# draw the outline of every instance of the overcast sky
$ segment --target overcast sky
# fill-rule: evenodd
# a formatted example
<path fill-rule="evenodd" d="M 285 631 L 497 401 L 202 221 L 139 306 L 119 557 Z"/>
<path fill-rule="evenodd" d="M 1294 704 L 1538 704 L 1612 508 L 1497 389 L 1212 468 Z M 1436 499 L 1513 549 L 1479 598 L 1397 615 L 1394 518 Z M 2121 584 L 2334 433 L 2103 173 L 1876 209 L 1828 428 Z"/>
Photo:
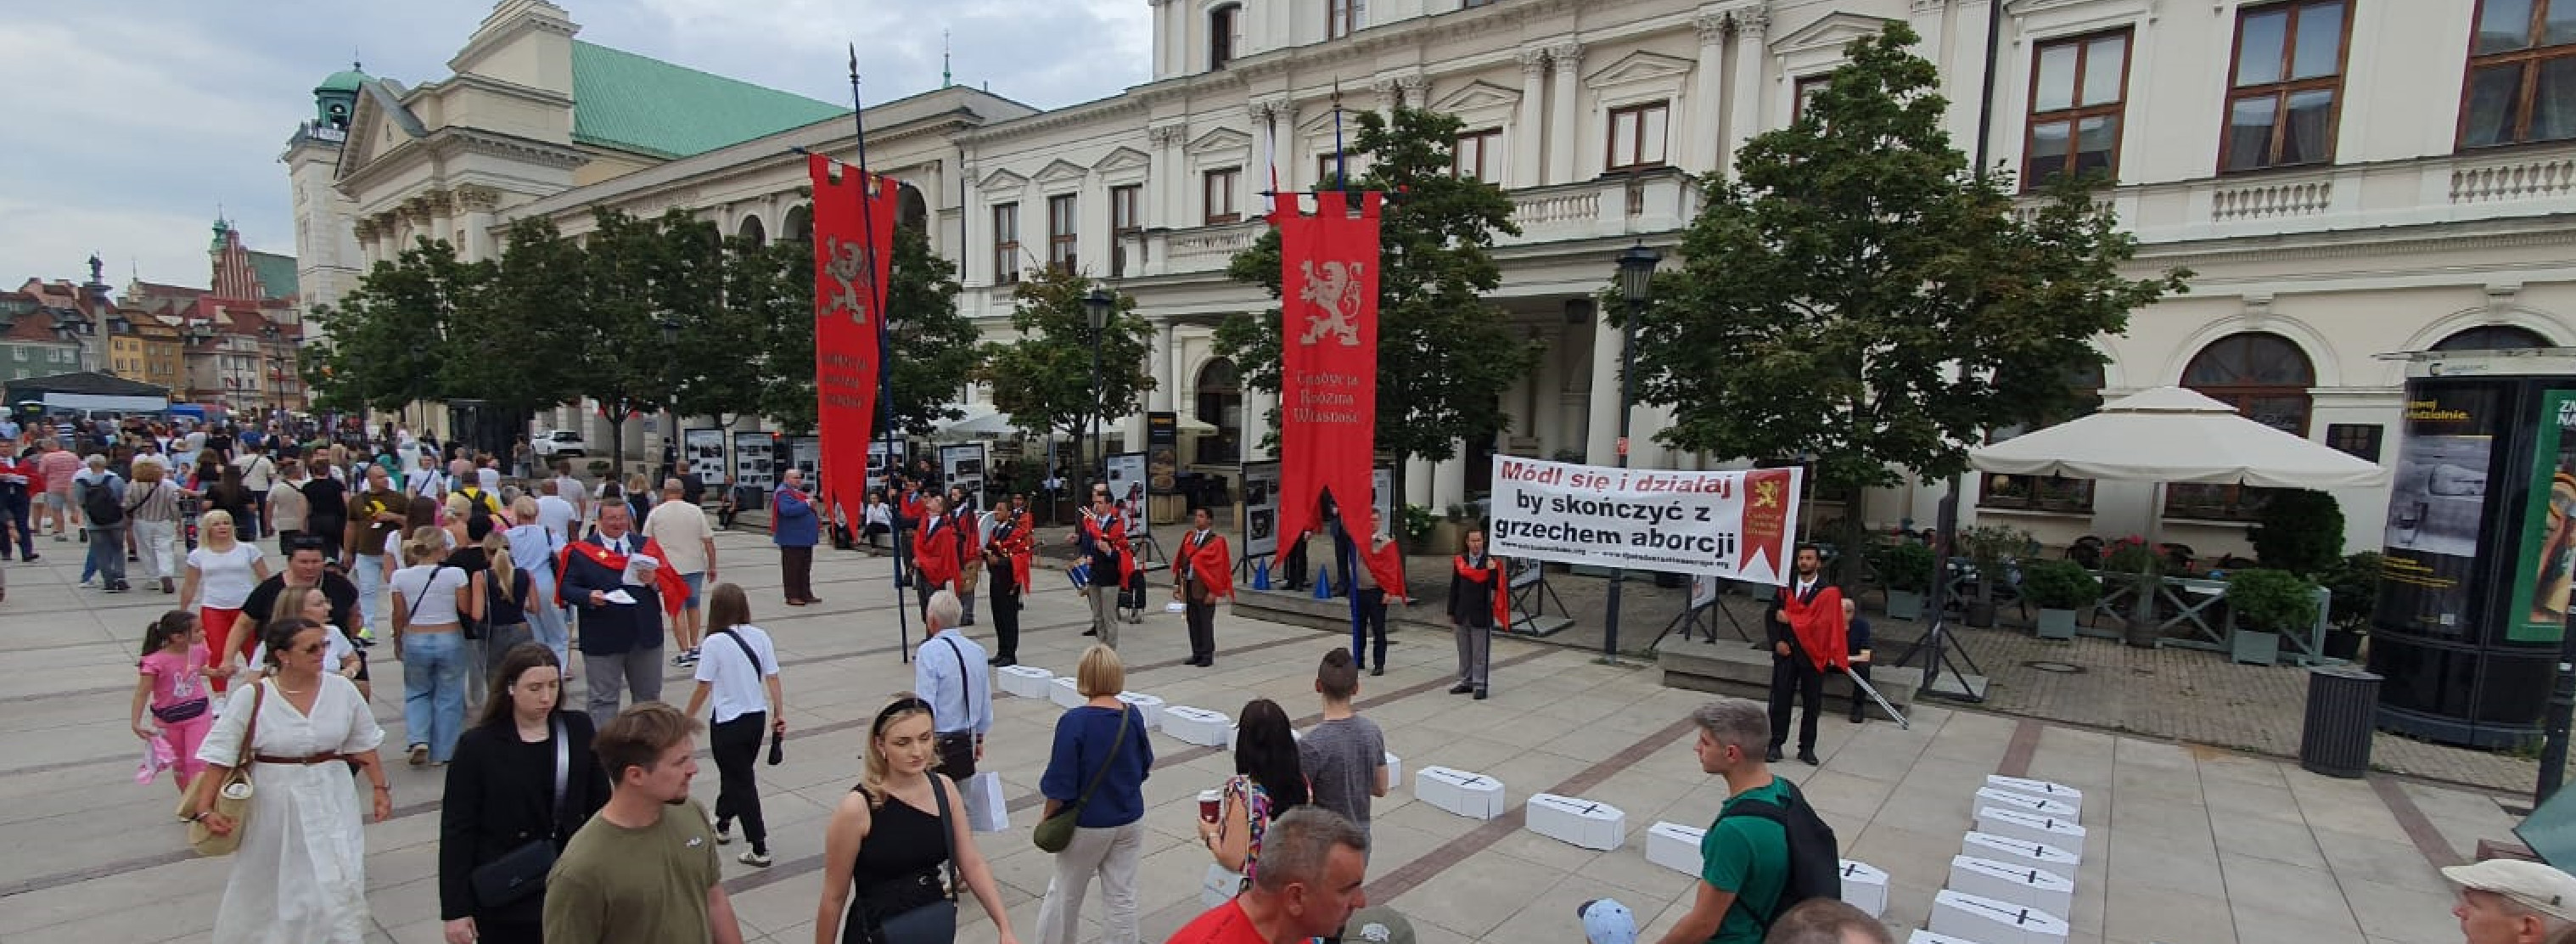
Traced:
<path fill-rule="evenodd" d="M 0 154 L 0 288 L 14 288 L 26 277 L 81 279 L 93 250 L 105 261 L 109 283 L 122 288 L 128 278 L 200 287 L 210 282 L 206 250 L 218 208 L 237 223 L 253 250 L 294 252 L 285 166 L 277 160 L 298 122 L 313 117 L 311 87 L 358 57 L 369 74 L 413 85 L 446 77 L 446 64 L 494 4 L 488 0 L 388 3 L 335 0 L 125 0 L 109 3 L 0 2 Z M 937 87 L 943 30 L 953 31 L 956 80 L 1043 108 L 1107 96 L 1149 77 L 1150 6 L 1144 0 L 557 0 L 582 27 L 581 39 L 833 102 L 847 101 L 845 41 L 858 41 L 868 100 L 885 101 Z"/>

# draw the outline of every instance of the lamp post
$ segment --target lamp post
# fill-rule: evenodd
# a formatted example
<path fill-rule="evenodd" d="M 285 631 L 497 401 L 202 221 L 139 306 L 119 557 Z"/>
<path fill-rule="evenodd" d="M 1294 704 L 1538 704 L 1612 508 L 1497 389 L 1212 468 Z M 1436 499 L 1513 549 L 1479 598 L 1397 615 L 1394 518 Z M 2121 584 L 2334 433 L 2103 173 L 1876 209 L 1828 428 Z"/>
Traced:
<path fill-rule="evenodd" d="M 1620 290 L 1627 305 L 1627 316 L 1623 321 L 1623 329 L 1616 450 L 1618 467 L 1625 470 L 1629 465 L 1631 420 L 1630 412 L 1634 397 L 1634 354 L 1637 325 L 1651 296 L 1651 278 L 1662 257 L 1655 251 L 1639 244 L 1619 254 L 1617 265 Z M 1617 645 L 1625 567 L 1613 571 L 1608 589 L 1604 649 L 1605 658 L 1616 660 L 1618 652 Z"/>
<path fill-rule="evenodd" d="M 665 452 L 673 457 L 673 468 L 655 476 L 655 488 L 660 487 L 659 478 L 677 475 L 680 462 L 678 447 L 677 409 L 679 352 L 678 345 L 681 326 L 675 319 L 665 317 L 658 323 L 670 357 L 666 378 L 668 387 L 665 411 L 663 435 L 665 443 Z"/>
<path fill-rule="evenodd" d="M 1090 429 L 1094 462 L 1095 482 L 1106 483 L 1105 454 L 1101 451 L 1100 426 L 1103 420 L 1104 400 L 1101 387 L 1101 367 L 1103 335 L 1117 304 L 1117 297 L 1105 288 L 1094 287 L 1084 298 L 1082 303 L 1088 319 L 1092 355 Z"/>

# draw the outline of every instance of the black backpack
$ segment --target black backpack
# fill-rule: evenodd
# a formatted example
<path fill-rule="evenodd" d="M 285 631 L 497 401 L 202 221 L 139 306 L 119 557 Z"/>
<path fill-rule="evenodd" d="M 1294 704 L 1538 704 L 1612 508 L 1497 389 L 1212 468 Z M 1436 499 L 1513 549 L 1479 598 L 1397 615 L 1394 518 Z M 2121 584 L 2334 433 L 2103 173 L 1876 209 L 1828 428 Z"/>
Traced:
<path fill-rule="evenodd" d="M 117 480 L 111 474 L 96 481 L 82 484 L 82 509 L 90 527 L 111 527 L 123 523 L 127 511 L 109 487 Z"/>
<path fill-rule="evenodd" d="M 1771 913 L 1754 915 L 1765 929 L 1790 908 L 1810 898 L 1839 899 L 1841 871 L 1838 842 L 1831 828 L 1817 814 L 1792 782 L 1778 781 L 1788 797 L 1785 805 L 1764 800 L 1742 799 L 1730 804 L 1720 818 L 1749 817 L 1769 820 L 1782 826 L 1788 847 L 1788 874 Z"/>

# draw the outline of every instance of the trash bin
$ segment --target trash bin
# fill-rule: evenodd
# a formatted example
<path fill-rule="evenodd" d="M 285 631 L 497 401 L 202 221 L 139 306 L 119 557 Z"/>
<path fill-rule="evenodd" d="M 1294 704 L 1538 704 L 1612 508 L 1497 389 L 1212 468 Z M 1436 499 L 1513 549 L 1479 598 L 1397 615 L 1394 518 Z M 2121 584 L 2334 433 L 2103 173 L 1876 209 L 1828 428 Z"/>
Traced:
<path fill-rule="evenodd" d="M 2322 775 L 2344 778 L 2362 778 L 2368 771 L 2377 696 L 2382 677 L 2354 666 L 2311 668 L 2299 758 L 2302 768 Z"/>

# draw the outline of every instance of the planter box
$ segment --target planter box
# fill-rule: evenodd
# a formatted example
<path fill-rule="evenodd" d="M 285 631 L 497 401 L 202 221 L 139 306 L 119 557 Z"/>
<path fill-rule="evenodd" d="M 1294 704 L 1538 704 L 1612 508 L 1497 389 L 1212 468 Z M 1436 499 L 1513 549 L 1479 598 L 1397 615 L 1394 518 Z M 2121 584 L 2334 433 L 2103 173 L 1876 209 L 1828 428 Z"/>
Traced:
<path fill-rule="evenodd" d="M 1432 530 L 1421 543 L 1420 553 L 1428 555 L 1454 555 L 1462 552 L 1465 525 L 1459 522 L 1442 519 L 1434 522 Z"/>
<path fill-rule="evenodd" d="M 2280 636 L 2276 633 L 2238 629 L 2231 634 L 2230 641 L 2231 662 L 2243 664 L 2276 665 L 2278 660 Z"/>
<path fill-rule="evenodd" d="M 1923 593 L 1910 591 L 1888 590 L 1887 595 L 1887 616 L 1893 619 L 1916 620 L 1921 618 L 1924 611 L 1925 597 Z"/>
<path fill-rule="evenodd" d="M 1996 604 L 1972 600 L 1965 603 L 1963 615 L 1966 625 L 1978 628 L 1989 628 L 1995 625 L 1998 608 Z"/>
<path fill-rule="evenodd" d="M 2074 638 L 2078 611 L 2041 608 L 2036 611 L 2036 633 L 2039 638 L 2054 640 L 2070 640 Z"/>

